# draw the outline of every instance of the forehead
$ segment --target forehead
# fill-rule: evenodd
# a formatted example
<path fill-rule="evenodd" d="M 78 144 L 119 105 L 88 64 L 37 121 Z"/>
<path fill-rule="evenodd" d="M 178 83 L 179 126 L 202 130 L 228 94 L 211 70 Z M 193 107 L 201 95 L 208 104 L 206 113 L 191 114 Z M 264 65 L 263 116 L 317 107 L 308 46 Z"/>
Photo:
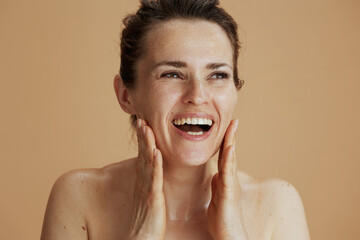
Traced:
<path fill-rule="evenodd" d="M 142 60 L 156 62 L 166 60 L 178 60 L 185 61 L 191 64 L 193 62 L 198 64 L 212 62 L 225 62 L 231 66 L 232 64 L 233 49 L 230 41 L 226 33 L 218 24 L 202 20 L 191 20 L 177 19 L 157 24 L 150 30 L 144 42 L 144 52 Z"/>

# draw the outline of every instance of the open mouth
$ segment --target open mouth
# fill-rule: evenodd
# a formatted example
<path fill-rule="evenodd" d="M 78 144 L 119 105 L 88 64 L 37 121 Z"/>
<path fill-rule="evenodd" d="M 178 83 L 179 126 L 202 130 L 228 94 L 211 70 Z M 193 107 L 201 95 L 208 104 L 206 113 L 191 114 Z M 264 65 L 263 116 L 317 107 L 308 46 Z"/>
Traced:
<path fill-rule="evenodd" d="M 184 132 L 190 135 L 202 135 L 209 131 L 210 130 L 213 123 L 214 122 L 210 119 L 204 118 L 181 118 L 173 120 L 173 122 L 174 126 L 183 132 Z"/>

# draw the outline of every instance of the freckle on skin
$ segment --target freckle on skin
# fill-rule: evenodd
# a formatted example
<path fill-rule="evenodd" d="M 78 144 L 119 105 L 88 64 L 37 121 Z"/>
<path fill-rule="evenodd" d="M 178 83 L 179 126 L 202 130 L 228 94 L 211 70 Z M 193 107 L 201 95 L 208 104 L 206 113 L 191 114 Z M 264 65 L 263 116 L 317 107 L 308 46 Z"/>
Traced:
<path fill-rule="evenodd" d="M 84 183 L 82 180 L 81 183 Z"/>
<path fill-rule="evenodd" d="M 66 226 L 64 226 L 64 229 L 66 229 Z"/>
<path fill-rule="evenodd" d="M 86 228 L 83 226 L 82 227 L 82 228 L 85 232 Z"/>
<path fill-rule="evenodd" d="M 123 206 L 125 206 L 124 202 L 122 205 Z"/>
<path fill-rule="evenodd" d="M 269 216 L 272 216 L 272 213 L 270 213 Z"/>
<path fill-rule="evenodd" d="M 205 193 L 207 190 L 207 188 L 205 188 Z"/>

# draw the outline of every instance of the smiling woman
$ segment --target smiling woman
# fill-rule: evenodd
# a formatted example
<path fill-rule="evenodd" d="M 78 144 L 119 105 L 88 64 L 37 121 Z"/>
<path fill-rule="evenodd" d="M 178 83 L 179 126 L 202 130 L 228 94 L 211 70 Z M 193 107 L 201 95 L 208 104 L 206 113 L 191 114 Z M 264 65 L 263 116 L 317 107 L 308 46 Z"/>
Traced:
<path fill-rule="evenodd" d="M 288 183 L 277 179 L 258 180 L 237 169 L 235 151 L 235 133 L 239 121 L 232 119 L 238 92 L 243 83 L 237 76 L 237 59 L 239 47 L 235 22 L 224 10 L 218 7 L 218 0 L 142 0 L 140 10 L 124 19 L 125 27 L 122 33 L 120 74 L 114 77 L 114 87 L 119 103 L 123 110 L 131 115 L 133 126 L 137 131 L 139 156 L 99 169 L 77 170 L 65 174 L 58 179 L 52 190 L 47 207 L 41 239 L 257 239 L 309 239 L 306 221 L 301 200 L 296 190 Z M 219 151 L 219 158 L 217 162 L 210 159 Z"/>

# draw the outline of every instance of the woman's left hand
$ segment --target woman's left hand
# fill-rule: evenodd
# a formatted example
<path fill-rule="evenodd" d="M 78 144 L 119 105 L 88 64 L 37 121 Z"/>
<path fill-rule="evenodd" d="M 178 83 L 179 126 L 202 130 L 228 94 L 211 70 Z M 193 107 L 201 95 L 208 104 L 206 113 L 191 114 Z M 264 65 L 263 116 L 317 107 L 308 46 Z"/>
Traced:
<path fill-rule="evenodd" d="M 248 239 L 246 231 L 243 222 L 241 198 L 241 189 L 237 175 L 236 159 L 235 154 L 235 135 L 238 123 L 238 120 L 232 120 L 227 130 L 220 150 L 218 164 L 218 172 L 213 177 L 211 185 L 212 187 L 212 198 L 207 213 L 209 230 L 215 240 L 230 240 L 239 239 L 243 240 Z"/>

